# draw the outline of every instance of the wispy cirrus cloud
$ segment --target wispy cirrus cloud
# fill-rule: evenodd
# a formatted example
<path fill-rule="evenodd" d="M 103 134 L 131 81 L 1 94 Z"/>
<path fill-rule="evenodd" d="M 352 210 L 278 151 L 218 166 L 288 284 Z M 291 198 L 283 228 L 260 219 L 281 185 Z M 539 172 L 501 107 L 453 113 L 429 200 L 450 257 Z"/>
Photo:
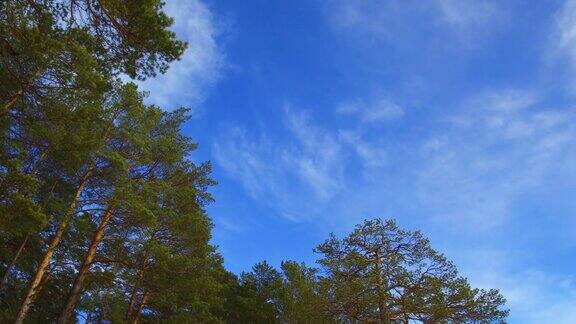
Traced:
<path fill-rule="evenodd" d="M 555 16 L 556 20 L 555 32 L 551 33 L 551 42 L 553 45 L 548 48 L 545 55 L 549 57 L 551 52 L 553 58 L 552 62 L 558 63 L 561 68 L 559 71 L 554 71 L 556 77 L 562 77 L 564 73 L 568 73 L 566 77 L 569 83 L 562 86 L 568 89 L 573 93 L 576 92 L 576 5 L 576 0 L 566 0 Z M 568 70 L 565 66 L 569 66 Z"/>
<path fill-rule="evenodd" d="M 576 1 L 572 0 L 566 0 L 563 6 L 557 16 L 557 26 L 559 33 L 558 45 L 561 49 L 566 50 L 576 61 L 576 45 L 574 45 L 576 40 Z"/>
<path fill-rule="evenodd" d="M 428 37 L 441 37 L 443 42 L 447 36 L 456 36 L 455 40 L 462 42 L 468 46 L 482 38 L 489 35 L 490 31 L 500 28 L 506 21 L 506 15 L 501 2 L 485 0 L 437 0 L 433 1 L 395 0 L 380 1 L 374 0 L 363 1 L 355 0 L 350 1 L 340 0 L 331 0 L 326 3 L 325 11 L 329 22 L 335 29 L 351 31 L 357 36 L 363 35 L 370 39 L 378 38 L 397 43 L 403 38 L 413 39 L 413 32 Z M 404 23 L 407 21 L 419 21 L 418 25 Z"/>
<path fill-rule="evenodd" d="M 336 110 L 338 114 L 358 117 L 361 122 L 366 123 L 383 122 L 401 118 L 404 114 L 404 109 L 399 105 L 384 98 L 379 98 L 375 100 L 367 102 L 364 100 L 358 99 L 341 103 Z"/>
<path fill-rule="evenodd" d="M 338 195 L 340 203 L 351 206 L 358 195 L 367 199 L 372 196 L 390 197 L 396 195 L 413 198 L 411 203 L 431 220 L 450 223 L 458 228 L 476 231 L 493 228 L 510 218 L 512 204 L 517 196 L 541 184 L 550 171 L 566 165 L 562 161 L 573 157 L 566 152 L 576 139 L 576 111 L 569 109 L 550 109 L 540 102 L 538 96 L 529 91 L 505 89 L 487 92 L 464 100 L 452 109 L 449 117 L 439 116 L 427 122 L 425 127 L 433 129 L 424 137 L 400 139 L 389 133 L 379 133 L 378 129 L 387 128 L 386 124 L 376 125 L 370 136 L 363 131 L 365 120 L 361 117 L 353 120 L 349 126 L 333 129 L 321 126 L 306 112 L 288 109 L 285 114 L 285 127 L 290 137 L 289 141 L 275 144 L 269 139 L 270 129 L 263 129 L 259 139 L 242 128 L 234 127 L 214 144 L 216 161 L 232 177 L 240 180 L 253 196 L 266 197 L 281 213 L 294 214 L 292 199 L 303 199 L 318 205 L 327 204 Z M 337 109 L 337 116 L 350 117 Z M 391 189 L 389 183 L 401 184 Z"/>
<path fill-rule="evenodd" d="M 224 135 L 215 142 L 213 147 L 216 161 L 228 175 L 238 180 L 253 198 L 264 199 L 274 206 L 279 215 L 295 221 L 310 217 L 303 212 L 313 210 L 314 204 L 328 201 L 342 188 L 345 156 L 342 142 L 335 133 L 330 132 L 318 125 L 312 123 L 307 112 L 285 108 L 285 129 L 290 135 L 290 140 L 280 145 L 271 141 L 266 130 L 261 136 L 249 133 L 244 128 L 237 126 L 228 127 Z"/>
<path fill-rule="evenodd" d="M 461 270 L 471 277 L 471 282 L 474 286 L 487 289 L 498 287 L 507 300 L 507 306 L 511 309 L 510 322 L 527 323 L 548 323 L 571 324 L 576 316 L 576 279 L 573 275 L 555 274 L 532 266 L 516 267 L 523 262 L 518 254 L 504 248 L 496 249 L 477 248 L 459 252 L 463 255 L 461 259 Z"/>
<path fill-rule="evenodd" d="M 194 108 L 203 101 L 211 87 L 221 77 L 225 62 L 225 56 L 219 38 L 224 27 L 217 24 L 210 9 L 202 0 L 169 0 L 165 6 L 165 11 L 169 16 L 174 18 L 172 29 L 178 37 L 188 43 L 188 47 L 179 61 L 173 62 L 166 73 L 140 83 L 142 89 L 150 92 L 149 101 L 160 106 L 165 109 L 171 110 L 183 106 Z"/>
<path fill-rule="evenodd" d="M 418 179 L 418 193 L 422 204 L 433 210 L 437 214 L 457 222 L 464 217 L 474 228 L 489 228 L 499 224 L 511 215 L 511 206 L 518 195 L 539 185 L 545 180 L 547 173 L 563 166 L 562 159 L 571 158 L 566 149 L 576 141 L 576 115 L 573 109 L 552 109 L 537 101 L 536 96 L 529 92 L 505 90 L 486 93 L 469 99 L 462 103 L 458 113 L 446 119 L 446 126 L 425 142 L 421 158 L 426 162 L 420 169 Z"/>
<path fill-rule="evenodd" d="M 441 18 L 444 22 L 457 28 L 463 28 L 467 29 L 474 28 L 483 28 L 490 24 L 501 23 L 504 17 L 504 13 L 499 9 L 498 2 L 483 0 L 437 0 L 436 4 L 441 14 Z"/>
<path fill-rule="evenodd" d="M 347 186 L 354 182 L 347 175 L 348 169 L 359 163 L 365 172 L 385 166 L 387 162 L 387 148 L 377 141 L 368 140 L 359 127 L 332 129 L 325 127 L 312 118 L 309 111 L 286 108 L 284 112 L 284 129 L 289 136 L 289 140 L 279 143 L 271 140 L 272 129 L 263 129 L 260 135 L 252 133 L 239 126 L 228 126 L 221 137 L 216 140 L 213 147 L 215 161 L 229 176 L 239 181 L 252 197 L 265 200 L 276 209 L 277 213 L 293 220 L 308 219 L 317 215 L 322 208 L 328 206 L 334 199 L 348 190 Z M 347 113 L 359 114 L 358 123 L 365 123 L 364 115 L 356 111 L 345 113 L 342 117 L 347 117 Z M 373 120 L 369 117 L 369 122 L 376 122 L 380 117 Z"/>
<path fill-rule="evenodd" d="M 360 132 L 352 130 L 341 130 L 338 137 L 351 148 L 357 154 L 361 161 L 363 167 L 368 170 L 375 168 L 381 167 L 386 165 L 388 161 L 388 153 L 386 148 L 371 141 L 367 141 Z"/>

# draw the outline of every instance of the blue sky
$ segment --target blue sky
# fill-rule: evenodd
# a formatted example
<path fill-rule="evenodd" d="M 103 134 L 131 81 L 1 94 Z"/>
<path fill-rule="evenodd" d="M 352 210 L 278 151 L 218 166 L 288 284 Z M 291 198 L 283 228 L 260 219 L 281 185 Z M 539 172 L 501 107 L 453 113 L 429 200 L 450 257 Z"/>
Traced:
<path fill-rule="evenodd" d="M 423 230 L 437 249 L 448 255 L 475 287 L 500 288 L 508 300 L 512 323 L 576 323 L 576 181 L 576 0 L 527 1 L 523 0 L 262 0 L 240 1 L 208 0 L 168 0 L 167 11 L 176 18 L 174 30 L 191 43 L 187 53 L 165 75 L 141 85 L 151 92 L 150 101 L 169 109 L 183 105 L 193 108 L 193 118 L 183 129 L 201 145 L 192 159 L 212 161 L 218 185 L 212 190 L 217 202 L 208 208 L 215 222 L 214 243 L 218 245 L 228 268 L 238 274 L 264 258 L 275 265 L 288 258 L 313 264 L 317 256 L 311 250 L 332 232 L 343 235 L 367 217 L 395 218 L 405 228 Z"/>

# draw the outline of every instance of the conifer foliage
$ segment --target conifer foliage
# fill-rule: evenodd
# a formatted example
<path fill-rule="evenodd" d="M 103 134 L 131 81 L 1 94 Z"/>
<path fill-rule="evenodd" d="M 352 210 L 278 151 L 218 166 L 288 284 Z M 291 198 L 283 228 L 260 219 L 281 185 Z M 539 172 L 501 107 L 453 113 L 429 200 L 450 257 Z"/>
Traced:
<path fill-rule="evenodd" d="M 92 323 L 108 322 L 295 323 L 371 322 L 392 323 L 498 322 L 505 320 L 504 299 L 497 290 L 474 290 L 445 257 L 433 250 L 419 232 L 402 231 L 393 222 L 367 221 L 344 239 L 331 237 L 316 249 L 322 256 L 319 270 L 293 261 L 282 262 L 280 272 L 265 262 L 257 264 L 251 272 L 236 276 L 223 269 L 223 259 L 210 243 L 212 224 L 205 208 L 212 200 L 208 189 L 217 183 L 210 178 L 211 164 L 191 162 L 197 145 L 180 130 L 189 117 L 186 108 L 170 112 L 145 103 L 145 96 L 134 83 L 123 81 L 122 75 L 141 80 L 166 72 L 171 61 L 178 60 L 187 46 L 169 30 L 173 20 L 164 13 L 161 0 L 9 0 L 0 2 L 0 286 L 0 322 L 81 322 Z"/>

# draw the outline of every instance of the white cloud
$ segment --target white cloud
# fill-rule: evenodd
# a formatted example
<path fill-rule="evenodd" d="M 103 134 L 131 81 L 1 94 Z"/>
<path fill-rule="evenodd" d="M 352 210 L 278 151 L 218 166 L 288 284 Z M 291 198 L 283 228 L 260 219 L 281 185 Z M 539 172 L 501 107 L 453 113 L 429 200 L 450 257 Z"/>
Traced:
<path fill-rule="evenodd" d="M 290 136 L 290 141 L 279 145 L 273 143 L 264 135 L 258 139 L 252 138 L 244 129 L 237 127 L 230 127 L 225 135 L 219 138 L 214 144 L 215 160 L 229 176 L 238 180 L 252 197 L 270 202 L 279 215 L 294 221 L 309 217 L 315 204 L 329 201 L 343 187 L 343 169 L 345 157 L 342 145 L 337 136 L 310 122 L 308 115 L 303 112 L 286 109 L 286 129 Z"/>
<path fill-rule="evenodd" d="M 340 163 L 343 158 L 342 146 L 335 135 L 321 128 L 310 123 L 308 115 L 302 111 L 298 112 L 289 111 L 287 113 L 287 125 L 288 129 L 294 136 L 296 141 L 289 149 L 282 152 L 283 158 L 288 164 L 296 166 L 297 173 L 302 181 L 309 184 L 322 199 L 328 199 L 336 192 L 340 189 L 342 181 L 343 171 Z"/>
<path fill-rule="evenodd" d="M 557 21 L 558 26 L 560 34 L 559 41 L 559 46 L 563 49 L 567 51 L 571 54 L 573 59 L 576 60 L 576 0 L 566 0 L 562 9 L 559 14 Z"/>
<path fill-rule="evenodd" d="M 369 1 L 353 0 L 349 1 L 343 0 L 334 0 L 325 2 L 327 17 L 331 26 L 340 31 L 342 30 L 351 31 L 354 35 L 359 32 L 380 38 L 389 38 L 394 36 L 393 30 L 400 15 L 410 11 L 416 11 L 426 7 L 420 3 L 412 1 L 405 1 L 404 6 L 397 6 L 395 1 L 387 1 L 367 0 Z"/>
<path fill-rule="evenodd" d="M 269 136 L 271 129 L 264 129 L 261 138 L 255 138 L 244 129 L 236 126 L 228 127 L 227 131 L 213 144 L 215 162 L 231 177 L 239 181 L 252 197 L 269 202 L 279 215 L 291 220 L 299 220 L 317 215 L 323 206 L 328 206 L 333 199 L 347 190 L 346 168 L 350 167 L 356 163 L 360 163 L 362 172 L 379 169 L 386 165 L 388 159 L 385 147 L 382 144 L 364 139 L 360 131 L 350 130 L 330 130 L 315 122 L 307 112 L 289 108 L 285 110 L 285 129 L 290 137 L 287 141 L 273 144 Z"/>
<path fill-rule="evenodd" d="M 265 163 L 267 154 L 272 148 L 271 144 L 264 140 L 257 142 L 248 141 L 245 130 L 237 127 L 233 127 L 228 130 L 225 141 L 215 143 L 214 148 L 215 159 L 227 172 L 241 181 L 250 195 L 256 197 L 262 194 L 265 187 L 269 187 L 274 192 L 274 182 L 270 182 L 268 178 L 275 178 L 275 171 L 270 163 Z"/>
<path fill-rule="evenodd" d="M 437 135 L 422 144 L 422 160 L 418 166 L 417 189 L 418 197 L 422 206 L 432 209 L 435 214 L 459 224 L 465 224 L 474 229 L 487 229 L 498 225 L 509 217 L 511 205 L 518 195 L 539 185 L 545 180 L 547 174 L 561 164 L 563 159 L 570 158 L 565 149 L 571 146 L 576 138 L 576 116 L 572 110 L 543 109 L 532 94 L 519 91 L 507 91 L 489 93 L 470 100 L 461 109 Z"/>
<path fill-rule="evenodd" d="M 505 90 L 489 91 L 472 99 L 469 103 L 473 106 L 481 109 L 485 109 L 502 112 L 515 112 L 524 109 L 529 108 L 535 104 L 538 100 L 537 96 L 533 93 L 529 91 L 524 91 L 513 89 L 503 89 Z"/>
<path fill-rule="evenodd" d="M 342 103 L 337 109 L 337 113 L 344 115 L 358 116 L 361 121 L 365 123 L 380 122 L 396 119 L 402 117 L 404 114 L 404 109 L 398 105 L 386 99 L 378 99 L 372 102 L 367 102 L 363 100 L 358 100 Z"/>
<path fill-rule="evenodd" d="M 224 55 L 218 43 L 219 31 L 212 14 L 208 7 L 201 0 L 168 0 L 165 9 L 167 14 L 175 19 L 172 28 L 179 38 L 188 42 L 188 47 L 180 61 L 173 62 L 166 73 L 145 81 L 141 83 L 142 90 L 150 91 L 149 101 L 169 110 L 183 106 L 194 108 L 206 97 L 206 93 L 219 78 L 224 64 Z"/>
<path fill-rule="evenodd" d="M 576 4 L 576 0 L 566 0 L 560 11 L 556 14 L 556 32 L 551 34 L 550 38 L 553 45 L 548 47 L 545 53 L 547 59 L 557 63 L 560 70 L 554 72 L 554 78 L 566 77 L 568 81 L 564 87 L 573 94 L 576 92 Z"/>
<path fill-rule="evenodd" d="M 522 323 L 549 323 L 572 324 L 576 316 L 576 277 L 569 275 L 556 274 L 531 267 L 512 267 L 522 262 L 517 259 L 518 253 L 513 253 L 509 251 L 485 249 L 473 249 L 467 251 L 461 270 L 467 274 L 473 286 L 487 289 L 497 287 L 507 300 L 506 306 L 511 309 L 510 321 Z"/>
<path fill-rule="evenodd" d="M 338 115 L 354 114 L 351 127 L 342 129 L 329 129 L 314 122 L 307 113 L 291 109 L 285 111 L 285 124 L 290 140 L 282 142 L 269 140 L 272 129 L 264 129 L 261 139 L 252 139 L 244 129 L 232 128 L 214 144 L 216 161 L 232 177 L 238 179 L 252 196 L 267 199 L 279 212 L 297 218 L 310 211 L 300 202 L 328 206 L 336 196 L 341 204 L 350 206 L 357 195 L 368 201 L 373 197 L 375 210 L 381 211 L 377 205 L 382 203 L 382 197 L 410 197 L 408 203 L 432 220 L 475 232 L 495 228 L 510 217 L 512 205 L 517 196 L 542 184 L 549 172 L 569 164 L 565 162 L 576 156 L 566 152 L 576 139 L 576 113 L 571 110 L 545 109 L 533 93 L 519 90 L 504 90 L 485 93 L 464 101 L 448 119 L 429 120 L 426 125 L 433 130 L 426 136 L 405 139 L 388 137 L 377 128 L 368 134 L 364 130 L 364 122 L 373 120 L 357 108 L 339 108 Z M 341 217 L 356 212 L 349 209 L 340 209 Z"/>
<path fill-rule="evenodd" d="M 374 168 L 385 166 L 388 160 L 388 154 L 386 150 L 382 145 L 378 145 L 370 143 L 363 139 L 358 132 L 347 130 L 349 131 L 340 131 L 340 138 L 347 144 L 356 151 L 362 162 L 364 167 L 369 169 Z"/>
<path fill-rule="evenodd" d="M 326 10 L 328 19 L 331 25 L 339 31 L 344 30 L 351 31 L 353 36 L 358 37 L 358 33 L 369 36 L 368 39 L 378 38 L 388 40 L 400 41 L 409 34 L 418 31 L 421 37 L 429 38 L 434 30 L 440 32 L 441 37 L 440 41 L 444 42 L 446 37 L 455 36 L 457 40 L 468 45 L 478 42 L 480 37 L 489 36 L 490 32 L 501 27 L 506 20 L 502 3 L 496 1 L 480 0 L 442 0 L 426 1 L 404 0 L 334 0 L 326 2 Z M 415 21 L 423 23 L 424 29 L 415 25 Z M 447 29 L 451 35 L 446 34 Z"/>
<path fill-rule="evenodd" d="M 443 21 L 458 28 L 477 28 L 502 20 L 501 13 L 495 2 L 482 0 L 437 0 L 436 2 L 442 14 Z"/>
<path fill-rule="evenodd" d="M 218 217 L 214 219 L 218 225 L 224 229 L 225 231 L 232 232 L 242 232 L 244 231 L 244 227 L 236 221 L 232 219 L 224 217 Z"/>

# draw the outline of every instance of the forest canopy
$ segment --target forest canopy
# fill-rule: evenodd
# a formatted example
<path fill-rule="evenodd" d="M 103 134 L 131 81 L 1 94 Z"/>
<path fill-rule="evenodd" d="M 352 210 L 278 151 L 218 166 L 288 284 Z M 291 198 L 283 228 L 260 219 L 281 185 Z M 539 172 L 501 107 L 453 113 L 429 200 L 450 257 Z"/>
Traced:
<path fill-rule="evenodd" d="M 435 249 L 420 232 L 400 229 L 393 220 L 371 219 L 357 226 L 351 234 L 341 239 L 333 235 L 315 249 L 319 257 L 317 269 L 296 261 L 283 261 L 279 270 L 264 262 L 256 264 L 251 271 L 235 275 L 224 268 L 222 256 L 211 242 L 212 221 L 205 208 L 214 201 L 209 190 L 214 185 L 210 162 L 194 163 L 196 143 L 180 129 L 189 119 L 189 111 L 184 108 L 170 112 L 145 102 L 146 95 L 126 77 L 141 80 L 166 72 L 171 62 L 179 59 L 187 46 L 169 29 L 174 21 L 163 12 L 163 3 L 158 0 L 129 1 L 119 0 L 10 0 L 0 2 L 0 100 L 0 275 L 0 322 L 76 322 L 99 323 L 103 322 L 300 323 L 412 323 L 502 323 L 506 318 L 505 300 L 498 290 L 475 289 L 457 271 L 453 263 Z"/>

